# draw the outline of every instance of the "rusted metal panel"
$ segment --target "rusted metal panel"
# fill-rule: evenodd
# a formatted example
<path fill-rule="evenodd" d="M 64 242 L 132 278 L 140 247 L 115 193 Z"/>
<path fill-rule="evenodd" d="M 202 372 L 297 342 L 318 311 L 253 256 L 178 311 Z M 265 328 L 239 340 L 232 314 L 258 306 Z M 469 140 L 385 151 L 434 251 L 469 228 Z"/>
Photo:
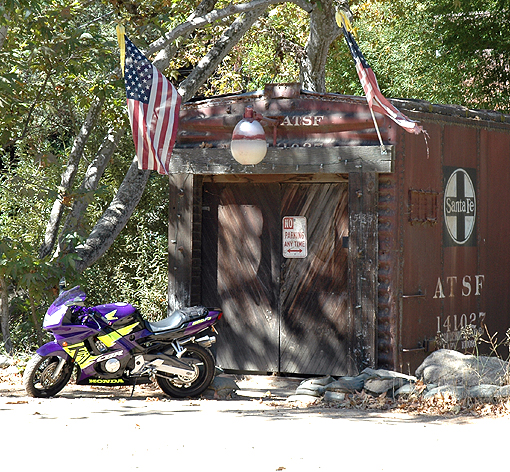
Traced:
<path fill-rule="evenodd" d="M 399 355 L 397 369 L 407 374 L 412 374 L 426 354 L 424 346 L 429 339 L 434 339 L 437 331 L 437 324 L 431 304 L 435 302 L 432 283 L 442 272 L 442 227 L 438 218 L 442 208 L 442 199 L 443 195 L 441 154 L 442 130 L 441 126 L 427 124 L 427 131 L 429 135 L 429 157 L 423 138 L 418 139 L 414 136 L 403 134 L 403 148 L 401 164 L 401 188 L 399 193 L 401 214 L 400 223 L 402 229 L 401 242 L 402 258 L 400 263 L 402 268 L 400 286 L 394 287 L 398 294 L 400 315 L 399 320 L 400 337 L 396 346 Z M 413 201 L 408 196 L 414 192 L 419 192 L 433 202 L 426 215 L 417 211 L 412 206 Z M 422 222 L 412 217 L 421 214 Z M 440 208 L 432 209 L 436 203 Z"/>
<path fill-rule="evenodd" d="M 211 148 L 220 148 L 229 146 L 234 126 L 243 118 L 245 106 L 251 105 L 256 113 L 279 121 L 277 128 L 277 147 L 322 147 L 362 145 L 380 145 L 371 115 L 364 98 L 333 94 L 320 94 L 301 91 L 299 84 L 267 85 L 265 90 L 230 96 L 218 97 L 184 104 L 181 109 L 176 148 L 207 146 Z M 392 122 L 381 115 L 377 115 L 378 122 L 384 142 L 391 144 L 394 132 Z M 272 136 L 272 128 L 262 123 L 268 130 L 268 136 Z M 292 93 L 275 93 L 276 88 L 282 91 L 286 89 Z"/>
<path fill-rule="evenodd" d="M 399 353 L 395 367 L 405 372 L 412 372 L 432 350 L 441 347 L 470 352 L 475 348 L 475 341 L 466 334 L 471 329 L 480 334 L 505 332 L 510 326 L 510 301 L 508 297 L 510 254 L 507 238 L 510 229 L 508 219 L 503 217 L 509 196 L 510 161 L 506 158 L 510 153 L 510 127 L 505 131 L 492 129 L 491 123 L 463 120 L 458 117 L 447 119 L 437 116 L 421 115 L 422 122 L 429 134 L 429 156 L 422 141 L 418 136 L 405 135 L 397 146 L 396 159 L 400 205 L 400 223 L 393 236 L 401 241 L 401 253 L 395 253 L 393 263 L 402 266 L 401 302 L 393 308 L 393 315 L 399 318 L 398 335 Z M 440 200 L 436 218 L 436 194 Z"/>
<path fill-rule="evenodd" d="M 510 326 L 510 247 L 509 243 L 510 227 L 510 220 L 507 216 L 508 212 L 510 173 L 510 133 L 493 130 L 483 129 L 479 132 L 479 148 L 478 181 L 480 197 L 478 201 L 479 216 L 477 220 L 478 227 L 479 263 L 478 274 L 484 276 L 480 290 L 482 295 L 478 298 L 478 302 L 469 313 L 470 320 L 474 312 L 479 322 L 484 312 L 487 329 L 491 335 L 498 333 L 497 337 L 500 343 L 506 339 L 506 333 Z M 505 359 L 508 355 L 508 350 L 506 346 L 501 354 Z M 476 294 L 476 280 L 473 280 L 473 287 Z"/>

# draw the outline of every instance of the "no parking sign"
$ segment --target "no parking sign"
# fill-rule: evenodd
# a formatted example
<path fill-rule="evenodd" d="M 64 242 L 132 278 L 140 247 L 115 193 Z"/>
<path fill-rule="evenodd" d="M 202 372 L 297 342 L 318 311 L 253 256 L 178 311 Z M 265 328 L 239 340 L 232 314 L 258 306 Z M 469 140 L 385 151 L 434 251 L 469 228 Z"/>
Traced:
<path fill-rule="evenodd" d="M 306 217 L 300 216 L 285 216 L 283 219 L 282 226 L 283 256 L 286 258 L 303 258 L 307 257 L 307 232 Z"/>

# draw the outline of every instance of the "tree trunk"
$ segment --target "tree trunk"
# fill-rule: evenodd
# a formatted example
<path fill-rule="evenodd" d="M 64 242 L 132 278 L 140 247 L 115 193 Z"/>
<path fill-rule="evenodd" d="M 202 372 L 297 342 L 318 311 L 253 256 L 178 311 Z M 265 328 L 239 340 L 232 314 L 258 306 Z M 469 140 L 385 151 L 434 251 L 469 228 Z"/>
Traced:
<path fill-rule="evenodd" d="M 140 199 L 150 174 L 150 170 L 138 170 L 138 160 L 135 156 L 115 197 L 104 213 L 98 221 L 87 239 L 83 245 L 77 247 L 76 251 L 81 260 L 77 261 L 76 269 L 80 272 L 84 270 L 100 258 L 109 248 L 126 224 Z"/>
<path fill-rule="evenodd" d="M 73 203 L 71 211 L 67 217 L 61 232 L 61 237 L 58 244 L 62 245 L 62 238 L 68 234 L 76 231 L 81 217 L 94 197 L 94 191 L 98 189 L 99 182 L 110 159 L 117 147 L 118 143 L 125 133 L 125 129 L 112 129 L 105 138 L 95 158 L 88 167 L 81 185 L 80 191 L 83 195 Z M 66 252 L 75 248 L 63 248 Z"/>
<path fill-rule="evenodd" d="M 8 288 L 7 283 L 4 276 L 0 275 L 0 317 L 1 329 L 4 347 L 5 350 L 9 355 L 12 351 L 12 343 L 10 335 L 9 318 Z"/>
<path fill-rule="evenodd" d="M 340 34 L 340 29 L 336 23 L 335 16 L 336 11 L 332 0 L 321 0 L 322 7 L 316 6 L 310 14 L 310 31 L 308 40 L 305 49 L 305 54 L 302 60 L 300 78 L 304 89 L 322 93 L 326 92 L 325 79 L 325 69 L 328 52 L 331 44 Z"/>
<path fill-rule="evenodd" d="M 31 311 L 32 322 L 33 322 L 38 344 L 40 346 L 43 344 L 42 335 L 41 329 L 39 321 L 37 317 L 37 312 L 34 299 L 30 292 L 30 290 L 28 290 L 28 295 Z"/>
<path fill-rule="evenodd" d="M 84 123 L 79 133 L 75 139 L 73 147 L 71 151 L 66 169 L 62 176 L 59 190 L 60 194 L 54 203 L 46 229 L 45 238 L 43 243 L 39 250 L 39 257 L 43 258 L 50 254 L 54 246 L 58 233 L 63 210 L 63 199 L 73 184 L 79 164 L 85 148 L 86 143 L 94 127 L 96 121 L 101 111 L 102 106 L 104 102 L 104 98 L 97 98 L 91 106 Z"/>

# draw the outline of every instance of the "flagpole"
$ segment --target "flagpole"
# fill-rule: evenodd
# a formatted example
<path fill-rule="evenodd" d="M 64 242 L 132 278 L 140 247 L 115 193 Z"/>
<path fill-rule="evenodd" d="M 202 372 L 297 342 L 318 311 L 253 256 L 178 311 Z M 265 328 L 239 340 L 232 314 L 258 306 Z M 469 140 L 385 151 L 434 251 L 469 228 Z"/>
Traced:
<path fill-rule="evenodd" d="M 117 24 L 116 29 L 120 55 L 120 62 L 122 74 L 123 77 L 124 75 L 125 63 L 125 29 L 123 25 L 121 24 Z"/>
<path fill-rule="evenodd" d="M 387 153 L 386 149 L 383 143 L 382 137 L 374 114 L 372 107 L 369 106 L 369 107 L 374 124 L 379 140 L 381 149 L 381 153 L 382 155 L 386 155 Z"/>
<path fill-rule="evenodd" d="M 353 29 L 347 16 L 344 12 L 337 9 L 336 11 L 335 18 L 338 26 L 351 33 L 355 35 L 354 29 Z M 368 96 L 365 94 L 366 99 L 369 106 L 370 111 L 375 128 L 380 143 L 381 151 L 382 156 L 387 154 L 386 148 L 383 143 L 382 137 L 371 105 L 370 104 Z"/>

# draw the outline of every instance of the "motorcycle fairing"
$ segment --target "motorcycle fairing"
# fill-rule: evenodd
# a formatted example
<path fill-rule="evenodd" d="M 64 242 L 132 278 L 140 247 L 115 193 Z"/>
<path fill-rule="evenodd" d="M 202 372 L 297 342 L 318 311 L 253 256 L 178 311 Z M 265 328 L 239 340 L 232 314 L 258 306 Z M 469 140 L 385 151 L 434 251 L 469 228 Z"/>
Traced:
<path fill-rule="evenodd" d="M 110 322 L 114 322 L 125 317 L 133 314 L 137 309 L 131 305 L 127 303 L 113 303 L 111 304 L 106 304 L 95 306 L 94 309 L 98 311 L 106 320 Z"/>
<path fill-rule="evenodd" d="M 84 341 L 63 347 L 65 351 L 79 366 L 82 372 L 81 378 L 97 374 L 94 369 L 92 372 L 86 372 L 88 367 L 97 362 L 101 362 L 104 355 L 103 353 L 96 355 L 91 354 Z M 101 342 L 108 348 L 112 347 L 125 336 L 130 333 L 140 324 L 137 320 L 136 322 L 122 328 L 97 336 L 97 339 Z M 119 349 L 123 349 L 123 358 L 129 351 L 131 346 L 128 348 L 119 346 Z"/>
<path fill-rule="evenodd" d="M 43 357 L 53 355 L 64 358 L 64 359 L 68 360 L 69 356 L 57 342 L 53 341 L 45 344 L 36 350 L 36 353 Z"/>
<path fill-rule="evenodd" d="M 127 378 L 123 377 L 117 378 L 104 378 L 90 377 L 82 379 L 77 380 L 76 384 L 79 385 L 118 385 L 125 386 L 145 384 L 151 382 L 150 376 L 141 376 L 139 377 L 135 377 Z"/>

